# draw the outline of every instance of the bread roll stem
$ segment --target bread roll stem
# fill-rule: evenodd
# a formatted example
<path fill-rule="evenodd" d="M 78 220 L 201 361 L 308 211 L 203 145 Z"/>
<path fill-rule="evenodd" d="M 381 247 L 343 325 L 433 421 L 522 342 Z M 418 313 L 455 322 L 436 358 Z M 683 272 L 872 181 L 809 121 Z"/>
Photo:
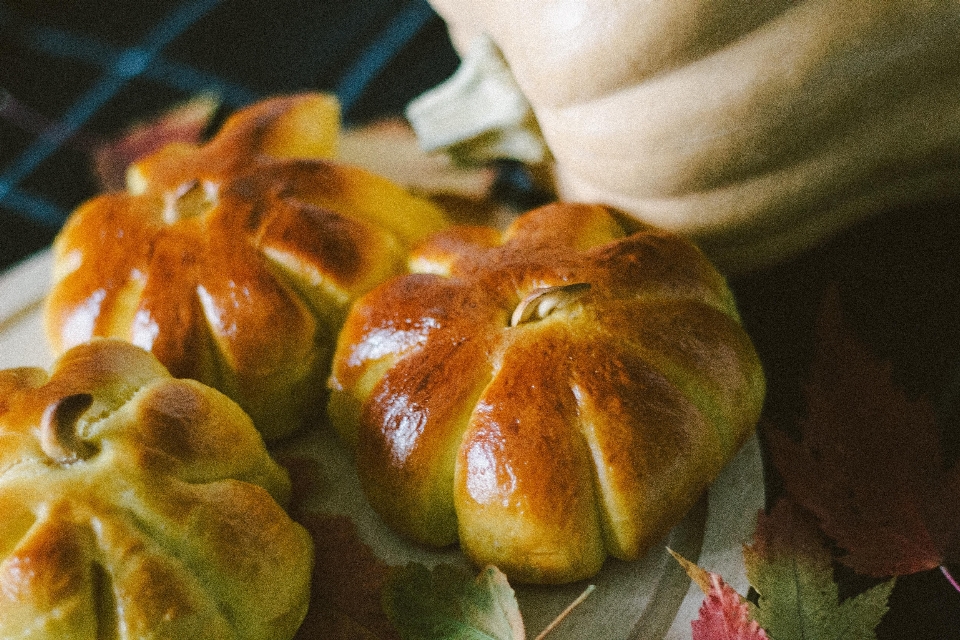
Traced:
<path fill-rule="evenodd" d="M 542 319 L 558 308 L 568 305 L 577 300 L 591 288 L 590 283 L 580 282 L 563 285 L 537 288 L 522 299 L 512 314 L 510 325 L 512 327 L 523 323 Z"/>
<path fill-rule="evenodd" d="M 48 406 L 44 412 L 41 422 L 40 446 L 46 455 L 55 462 L 61 465 L 65 465 L 89 458 L 96 453 L 96 447 L 80 439 L 77 429 L 79 418 L 89 409 L 93 402 L 93 396 L 88 393 L 78 393 L 63 397 Z"/>

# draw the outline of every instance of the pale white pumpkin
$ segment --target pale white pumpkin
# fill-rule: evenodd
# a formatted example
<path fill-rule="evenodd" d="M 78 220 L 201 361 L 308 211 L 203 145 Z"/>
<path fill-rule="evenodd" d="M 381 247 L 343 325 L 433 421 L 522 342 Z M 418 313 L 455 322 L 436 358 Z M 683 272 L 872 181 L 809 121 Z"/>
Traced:
<path fill-rule="evenodd" d="M 647 222 L 691 235 L 726 269 L 743 269 L 789 256 L 874 213 L 930 198 L 960 194 L 960 3 L 952 1 L 820 0 L 672 0 L 668 2 L 593 0 L 431 0 L 448 25 L 455 45 L 465 57 L 486 39 L 502 57 L 529 105 L 552 157 L 558 193 L 565 199 L 595 201 L 616 206 Z"/>

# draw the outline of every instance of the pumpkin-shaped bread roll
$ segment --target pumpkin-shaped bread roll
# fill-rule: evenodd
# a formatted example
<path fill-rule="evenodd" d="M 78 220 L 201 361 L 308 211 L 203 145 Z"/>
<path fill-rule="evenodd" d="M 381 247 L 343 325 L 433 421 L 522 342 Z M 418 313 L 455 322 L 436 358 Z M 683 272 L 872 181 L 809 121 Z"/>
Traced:
<path fill-rule="evenodd" d="M 292 637 L 307 611 L 313 555 L 310 537 L 282 509 L 291 488 L 286 472 L 272 461 L 248 416 L 228 397 L 195 381 L 174 379 L 148 352 L 120 340 L 98 339 L 65 352 L 49 374 L 38 367 L 0 370 L 0 627 L 0 637 L 69 640 L 112 638 L 286 640 Z"/>
<path fill-rule="evenodd" d="M 495 564 L 514 580 L 549 583 L 571 581 L 595 574 L 608 555 L 631 560 L 641 556 L 676 524 L 752 433 L 763 402 L 765 383 L 758 357 L 741 323 L 726 281 L 695 246 L 679 236 L 647 226 L 629 234 L 609 209 L 594 205 L 556 204 L 523 214 L 503 233 L 491 228 L 454 227 L 427 240 L 411 256 L 414 273 L 387 280 L 355 303 L 340 335 L 331 378 L 330 416 L 343 438 L 353 447 L 363 488 L 374 508 L 392 527 L 421 543 L 443 546 L 457 541 L 477 564 Z"/>
<path fill-rule="evenodd" d="M 268 99 L 233 114 L 213 139 L 200 146 L 172 143 L 129 167 L 127 191 L 95 197 L 75 210 L 54 243 L 55 276 L 44 314 L 49 340 L 56 354 L 96 336 L 122 338 L 151 351 L 177 377 L 190 377 L 223 391 L 246 409 L 265 438 L 272 439 L 291 433 L 319 408 L 336 335 L 350 301 L 387 277 L 403 270 L 410 245 L 447 224 L 441 210 L 388 180 L 360 168 L 324 159 L 333 153 L 338 133 L 338 107 L 331 97 L 314 93 Z"/>

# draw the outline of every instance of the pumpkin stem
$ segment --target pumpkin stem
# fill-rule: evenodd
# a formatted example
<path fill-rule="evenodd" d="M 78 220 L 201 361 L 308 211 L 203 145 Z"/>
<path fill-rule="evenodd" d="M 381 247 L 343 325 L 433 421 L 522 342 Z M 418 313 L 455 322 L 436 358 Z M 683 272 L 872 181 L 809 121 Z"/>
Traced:
<path fill-rule="evenodd" d="M 513 327 L 523 323 L 542 319 L 557 309 L 568 305 L 582 297 L 591 287 L 590 283 L 580 282 L 570 284 L 539 288 L 535 289 L 521 300 L 515 309 L 511 317 L 510 326 Z"/>
<path fill-rule="evenodd" d="M 530 105 L 513 76 L 502 54 L 490 38 L 485 36 L 476 39 L 455 74 L 443 83 L 424 93 L 409 104 L 405 114 L 414 129 L 421 147 L 427 151 L 446 150 L 458 161 L 470 166 L 483 165 L 492 160 L 508 158 L 535 165 L 548 161 L 549 153 Z"/>
<path fill-rule="evenodd" d="M 66 396 L 54 402 L 47 407 L 41 419 L 40 430 L 40 445 L 45 454 L 58 464 L 65 465 L 89 458 L 96 453 L 96 447 L 80 439 L 77 431 L 78 421 L 81 415 L 89 409 L 93 402 L 93 396 L 88 393 L 78 393 Z"/>
<path fill-rule="evenodd" d="M 168 224 L 173 224 L 180 220 L 201 216 L 211 209 L 217 202 L 218 189 L 216 184 L 206 180 L 195 180 L 181 184 L 175 191 L 165 193 L 163 215 L 164 221 Z"/>

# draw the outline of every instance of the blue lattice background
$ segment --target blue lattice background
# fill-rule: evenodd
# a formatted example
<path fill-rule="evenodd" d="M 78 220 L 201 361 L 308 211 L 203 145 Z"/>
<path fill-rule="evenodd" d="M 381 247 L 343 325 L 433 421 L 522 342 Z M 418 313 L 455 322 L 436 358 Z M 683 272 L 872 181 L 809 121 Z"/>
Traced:
<path fill-rule="evenodd" d="M 0 5 L 0 269 L 47 245 L 73 207 L 97 191 L 90 156 L 97 145 L 138 119 L 145 118 L 203 91 L 218 94 L 223 114 L 267 95 L 307 89 L 331 90 L 341 99 L 347 124 L 399 113 L 408 100 L 451 74 L 458 63 L 443 26 L 425 0 L 344 0 L 319 2 L 231 0 L 167 0 L 149 3 L 122 2 L 70 3 L 1 0 Z"/>

